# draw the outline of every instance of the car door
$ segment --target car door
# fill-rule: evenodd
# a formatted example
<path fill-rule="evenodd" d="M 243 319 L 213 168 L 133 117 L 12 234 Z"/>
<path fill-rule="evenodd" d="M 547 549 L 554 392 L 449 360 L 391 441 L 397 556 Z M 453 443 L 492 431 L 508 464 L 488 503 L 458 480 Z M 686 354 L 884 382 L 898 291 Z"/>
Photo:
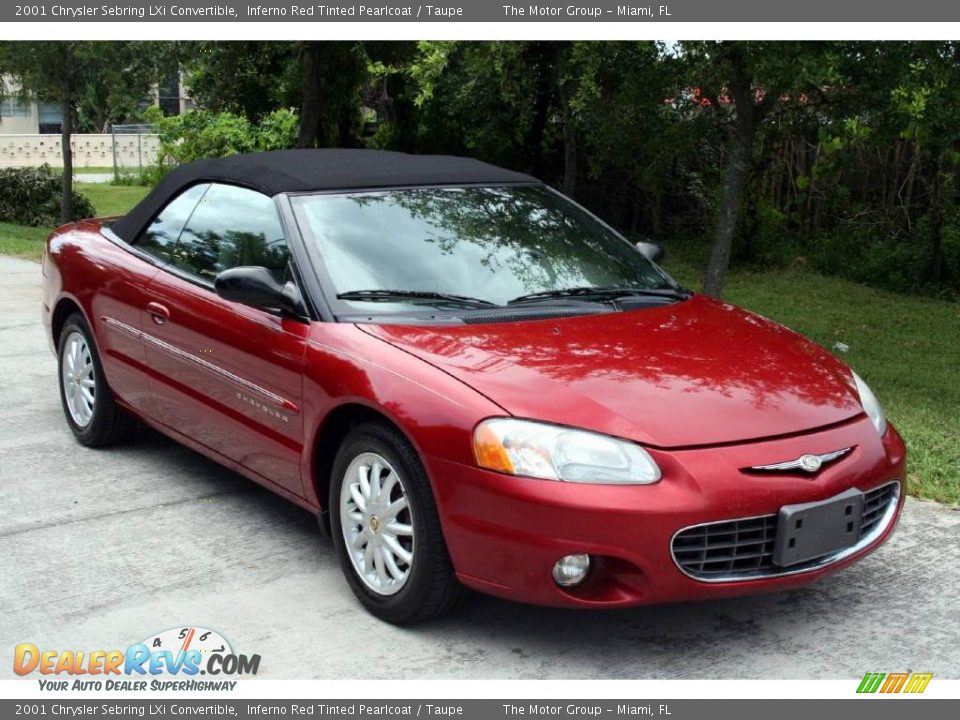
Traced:
<path fill-rule="evenodd" d="M 96 258 L 95 265 L 109 281 L 97 283 L 97 291 L 92 300 L 92 320 L 98 324 L 101 358 L 112 389 L 116 395 L 138 412 L 150 417 L 154 415 L 153 398 L 146 368 L 146 353 L 141 335 L 144 319 L 143 309 L 149 300 L 146 294 L 150 281 L 159 270 L 157 259 L 169 243 L 175 242 L 207 186 L 196 186 L 188 189 L 166 205 L 145 230 L 135 245 L 129 245 L 112 232 L 108 224 L 101 231 L 114 244 L 105 246 L 109 249 Z"/>
<path fill-rule="evenodd" d="M 164 265 L 147 287 L 143 334 L 157 419 L 179 434 L 248 469 L 283 489 L 301 496 L 300 459 L 303 443 L 301 404 L 303 364 L 309 327 L 308 322 L 227 301 L 215 294 L 213 280 L 222 270 L 243 265 L 265 266 L 282 282 L 292 278 L 282 223 L 273 200 L 253 190 L 227 185 L 211 184 L 207 186 L 174 245 L 165 249 Z"/>

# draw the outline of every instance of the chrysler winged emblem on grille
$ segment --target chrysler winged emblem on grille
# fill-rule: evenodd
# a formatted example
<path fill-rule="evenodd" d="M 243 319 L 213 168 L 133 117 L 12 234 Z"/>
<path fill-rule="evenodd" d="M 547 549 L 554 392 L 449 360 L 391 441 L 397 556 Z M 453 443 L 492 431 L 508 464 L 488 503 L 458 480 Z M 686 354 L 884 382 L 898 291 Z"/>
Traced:
<path fill-rule="evenodd" d="M 817 472 L 823 465 L 839 458 L 851 451 L 852 447 L 846 448 L 823 454 L 805 454 L 794 460 L 771 464 L 754 466 L 748 469 L 755 471 L 778 471 L 801 470 L 811 473 Z"/>

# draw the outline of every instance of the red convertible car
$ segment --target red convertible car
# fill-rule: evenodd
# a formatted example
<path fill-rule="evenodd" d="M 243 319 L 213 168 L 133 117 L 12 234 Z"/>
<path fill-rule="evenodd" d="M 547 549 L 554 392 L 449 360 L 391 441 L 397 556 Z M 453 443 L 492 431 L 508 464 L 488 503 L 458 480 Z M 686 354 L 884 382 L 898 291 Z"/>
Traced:
<path fill-rule="evenodd" d="M 771 320 L 683 289 L 659 267 L 654 244 L 634 245 L 587 211 L 533 178 L 469 159 L 357 150 L 303 150 L 244 155 L 193 163 L 174 169 L 128 216 L 73 223 L 50 236 L 43 261 L 43 318 L 58 358 L 61 397 L 67 423 L 80 443 L 99 447 L 127 440 L 139 420 L 316 513 L 322 530 L 331 536 L 351 590 L 372 613 L 393 623 L 414 623 L 453 608 L 467 588 L 533 604 L 595 608 L 714 598 L 795 587 L 850 564 L 876 548 L 893 531 L 904 496 L 905 446 L 866 384 L 832 354 Z"/>

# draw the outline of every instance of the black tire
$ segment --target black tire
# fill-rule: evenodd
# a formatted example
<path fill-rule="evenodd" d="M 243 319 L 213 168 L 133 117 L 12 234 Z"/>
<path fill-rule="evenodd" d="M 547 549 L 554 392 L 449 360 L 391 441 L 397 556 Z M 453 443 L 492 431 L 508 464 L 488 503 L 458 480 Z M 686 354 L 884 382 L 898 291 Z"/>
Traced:
<path fill-rule="evenodd" d="M 93 336 L 82 315 L 76 313 L 67 318 L 61 330 L 58 346 L 58 383 L 61 402 L 67 423 L 77 440 L 82 444 L 89 447 L 99 447 L 113 445 L 127 441 L 135 432 L 138 422 L 117 405 L 107 384 Z M 64 388 L 64 351 L 70 337 L 78 333 L 83 336 L 89 351 L 94 374 L 95 392 L 92 415 L 86 424 L 79 424 L 71 414 Z"/>
<path fill-rule="evenodd" d="M 468 593 L 456 578 L 443 536 L 430 484 L 416 451 L 398 430 L 384 423 L 372 422 L 357 426 L 346 436 L 339 449 L 333 465 L 328 506 L 332 539 L 345 576 L 353 593 L 370 613 L 387 622 L 398 625 L 416 624 L 442 615 L 456 608 Z M 368 588 L 353 565 L 347 551 L 340 515 L 340 496 L 346 470 L 353 460 L 363 453 L 375 453 L 386 459 L 400 475 L 411 510 L 415 541 L 414 557 L 406 582 L 395 595 L 381 595 Z"/>

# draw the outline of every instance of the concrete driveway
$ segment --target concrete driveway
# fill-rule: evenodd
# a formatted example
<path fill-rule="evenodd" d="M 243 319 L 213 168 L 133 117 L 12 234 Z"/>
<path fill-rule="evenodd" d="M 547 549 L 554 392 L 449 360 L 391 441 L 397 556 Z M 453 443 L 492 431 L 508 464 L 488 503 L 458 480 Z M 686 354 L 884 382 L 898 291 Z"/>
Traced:
<path fill-rule="evenodd" d="M 722 602 L 591 613 L 538 609 L 477 596 L 458 614 L 416 629 L 396 629 L 362 612 L 342 580 L 331 546 L 317 534 L 312 516 L 242 478 L 152 432 L 141 432 L 133 443 L 115 450 L 88 450 L 75 443 L 63 419 L 56 386 L 56 367 L 39 323 L 40 273 L 37 263 L 0 258 L 0 674 L 9 678 L 14 644 L 26 641 L 56 649 L 120 649 L 162 629 L 191 624 L 219 630 L 238 652 L 262 654 L 261 676 L 284 678 L 388 677 L 407 678 L 857 678 L 867 671 L 916 670 L 960 678 L 960 511 L 909 499 L 899 531 L 887 545 L 857 566 L 799 591 Z"/>

